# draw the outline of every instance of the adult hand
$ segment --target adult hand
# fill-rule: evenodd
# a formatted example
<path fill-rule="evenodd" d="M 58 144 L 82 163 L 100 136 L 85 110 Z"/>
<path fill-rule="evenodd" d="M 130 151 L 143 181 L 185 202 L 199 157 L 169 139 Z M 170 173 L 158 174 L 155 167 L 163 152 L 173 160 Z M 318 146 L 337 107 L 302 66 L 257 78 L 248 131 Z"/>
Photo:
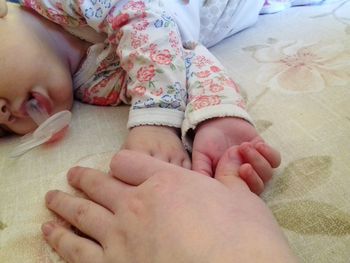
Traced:
<path fill-rule="evenodd" d="M 45 223 L 42 228 L 46 241 L 69 263 L 136 262 L 151 263 L 196 262 L 295 262 L 284 238 L 272 215 L 260 198 L 253 194 L 242 180 L 232 174 L 232 165 L 228 155 L 219 163 L 217 180 L 200 174 L 153 158 L 139 153 L 123 150 L 112 159 L 110 175 L 91 169 L 77 167 L 70 170 L 68 174 L 68 181 L 74 187 L 83 191 L 91 200 L 75 197 L 59 191 L 50 191 L 46 197 L 46 206 L 92 239 L 85 238 L 54 222 Z"/>

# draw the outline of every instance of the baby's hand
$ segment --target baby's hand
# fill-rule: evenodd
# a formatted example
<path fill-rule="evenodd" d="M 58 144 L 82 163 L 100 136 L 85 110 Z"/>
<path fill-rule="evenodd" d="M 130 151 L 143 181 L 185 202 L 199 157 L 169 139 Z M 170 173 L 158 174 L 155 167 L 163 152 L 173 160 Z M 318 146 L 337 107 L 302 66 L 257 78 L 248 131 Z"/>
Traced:
<path fill-rule="evenodd" d="M 258 195 L 262 193 L 265 187 L 265 185 L 272 177 L 274 168 L 278 167 L 280 163 L 280 153 L 265 143 L 261 141 L 254 144 L 246 142 L 238 146 L 233 146 L 225 152 L 219 161 L 216 168 L 215 175 L 219 174 L 225 176 L 233 174 L 241 178 L 245 182 L 252 192 Z"/>
<path fill-rule="evenodd" d="M 189 169 L 191 169 L 191 164 L 190 159 L 187 152 L 184 148 L 178 134 L 178 129 L 172 127 L 160 126 L 144 125 L 146 126 L 138 126 L 131 129 L 121 149 L 126 149 L 135 151 L 147 154 L 161 160 Z"/>
<path fill-rule="evenodd" d="M 228 118 L 218 118 L 209 120 L 199 126 L 196 132 L 193 146 L 192 159 L 192 169 L 209 176 L 214 176 L 218 162 L 229 148 L 234 147 L 227 153 L 234 154 L 237 166 L 237 175 L 241 177 L 250 187 L 253 192 L 259 194 L 263 188 L 264 184 L 272 177 L 272 169 L 278 167 L 280 163 L 280 153 L 265 143 L 263 139 L 259 136 L 255 128 L 243 119 L 227 117 Z M 257 181 L 253 184 L 251 181 Z"/>

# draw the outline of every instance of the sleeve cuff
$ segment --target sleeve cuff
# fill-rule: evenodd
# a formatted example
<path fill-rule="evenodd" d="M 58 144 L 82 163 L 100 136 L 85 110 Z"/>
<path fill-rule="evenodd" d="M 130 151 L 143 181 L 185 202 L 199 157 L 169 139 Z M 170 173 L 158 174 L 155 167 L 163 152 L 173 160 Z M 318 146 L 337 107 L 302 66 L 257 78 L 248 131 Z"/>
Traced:
<path fill-rule="evenodd" d="M 148 125 L 159 125 L 173 127 L 180 128 L 182 124 L 184 116 L 184 112 L 176 110 L 163 108 L 147 108 L 143 109 L 137 109 L 135 110 L 131 109 L 129 113 L 129 118 L 127 126 L 129 129 L 137 126 Z"/>
<path fill-rule="evenodd" d="M 192 147 L 193 141 L 191 137 L 190 139 L 189 132 L 191 130 L 195 130 L 198 124 L 206 120 L 214 118 L 223 117 L 234 117 L 243 119 L 249 122 L 254 125 L 252 118 L 249 115 L 244 109 L 238 106 L 230 105 L 216 105 L 218 106 L 213 106 L 205 108 L 186 114 L 185 118 L 182 124 L 182 141 L 184 145 L 187 150 L 192 151 Z"/>

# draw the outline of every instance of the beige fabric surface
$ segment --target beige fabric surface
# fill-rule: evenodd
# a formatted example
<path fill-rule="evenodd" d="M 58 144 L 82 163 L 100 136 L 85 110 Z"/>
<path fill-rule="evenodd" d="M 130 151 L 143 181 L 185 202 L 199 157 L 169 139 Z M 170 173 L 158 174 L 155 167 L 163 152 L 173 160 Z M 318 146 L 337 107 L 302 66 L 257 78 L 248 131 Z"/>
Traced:
<path fill-rule="evenodd" d="M 302 262 L 333 263 L 350 263 L 350 32 L 350 0 L 329 2 L 324 5 L 290 9 L 283 13 L 260 17 L 258 24 L 254 27 L 226 40 L 212 50 L 227 68 L 230 74 L 244 90 L 250 112 L 256 121 L 256 125 L 266 140 L 281 151 L 284 161 L 263 196 L 274 213 L 290 242 L 291 246 Z M 95 107 L 76 103 L 73 110 L 73 121 L 68 134 L 62 141 L 53 145 L 38 148 L 16 159 L 8 159 L 8 154 L 19 138 L 0 139 L 0 262 L 8 263 L 29 262 L 60 262 L 59 258 L 43 241 L 40 230 L 41 223 L 54 217 L 44 206 L 43 197 L 48 190 L 56 188 L 71 191 L 65 180 L 65 173 L 72 166 L 78 164 L 107 170 L 110 158 L 120 146 L 126 134 L 127 107 L 113 108 Z"/>

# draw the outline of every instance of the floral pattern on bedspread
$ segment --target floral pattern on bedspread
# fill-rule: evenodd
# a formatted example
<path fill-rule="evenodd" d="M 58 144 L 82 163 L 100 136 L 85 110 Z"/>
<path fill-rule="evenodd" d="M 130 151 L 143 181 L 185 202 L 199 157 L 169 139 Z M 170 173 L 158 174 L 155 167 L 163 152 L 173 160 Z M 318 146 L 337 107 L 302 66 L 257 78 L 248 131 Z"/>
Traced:
<path fill-rule="evenodd" d="M 330 16 L 338 22 L 344 25 L 345 25 L 345 32 L 350 35 L 350 14 L 349 12 L 350 0 L 345 0 L 347 1 L 341 1 L 341 3 L 332 10 L 329 12 L 322 13 L 311 17 L 312 18 L 324 18 Z"/>
<path fill-rule="evenodd" d="M 350 80 L 350 41 L 341 41 L 337 40 L 327 41 L 322 41 L 312 44 L 307 44 L 300 41 L 281 41 L 274 39 L 269 39 L 266 44 L 262 45 L 252 46 L 244 49 L 248 51 L 253 50 L 252 55 L 255 60 L 261 64 L 260 71 L 258 75 L 257 82 L 265 85 L 273 89 L 291 92 L 297 92 L 320 91 L 327 87 L 345 86 Z"/>
<path fill-rule="evenodd" d="M 251 67 L 255 63 L 255 71 L 250 71 L 254 77 L 252 86 L 247 85 L 250 80 L 243 83 L 238 78 L 238 82 L 243 89 L 247 87 L 248 109 L 256 120 L 256 127 L 265 138 L 281 150 L 284 162 L 265 192 L 263 196 L 286 235 L 293 249 L 302 262 L 309 263 L 350 263 L 350 257 L 350 178 L 350 0 L 330 1 L 325 6 L 315 7 L 308 13 L 301 9 L 295 13 L 289 12 L 302 28 L 297 28 L 292 21 L 286 21 L 280 13 L 275 16 L 275 21 L 281 24 L 275 26 L 264 17 L 264 23 L 280 30 L 269 31 L 268 35 L 250 36 L 249 45 L 242 45 L 242 59 L 245 55 Z"/>

